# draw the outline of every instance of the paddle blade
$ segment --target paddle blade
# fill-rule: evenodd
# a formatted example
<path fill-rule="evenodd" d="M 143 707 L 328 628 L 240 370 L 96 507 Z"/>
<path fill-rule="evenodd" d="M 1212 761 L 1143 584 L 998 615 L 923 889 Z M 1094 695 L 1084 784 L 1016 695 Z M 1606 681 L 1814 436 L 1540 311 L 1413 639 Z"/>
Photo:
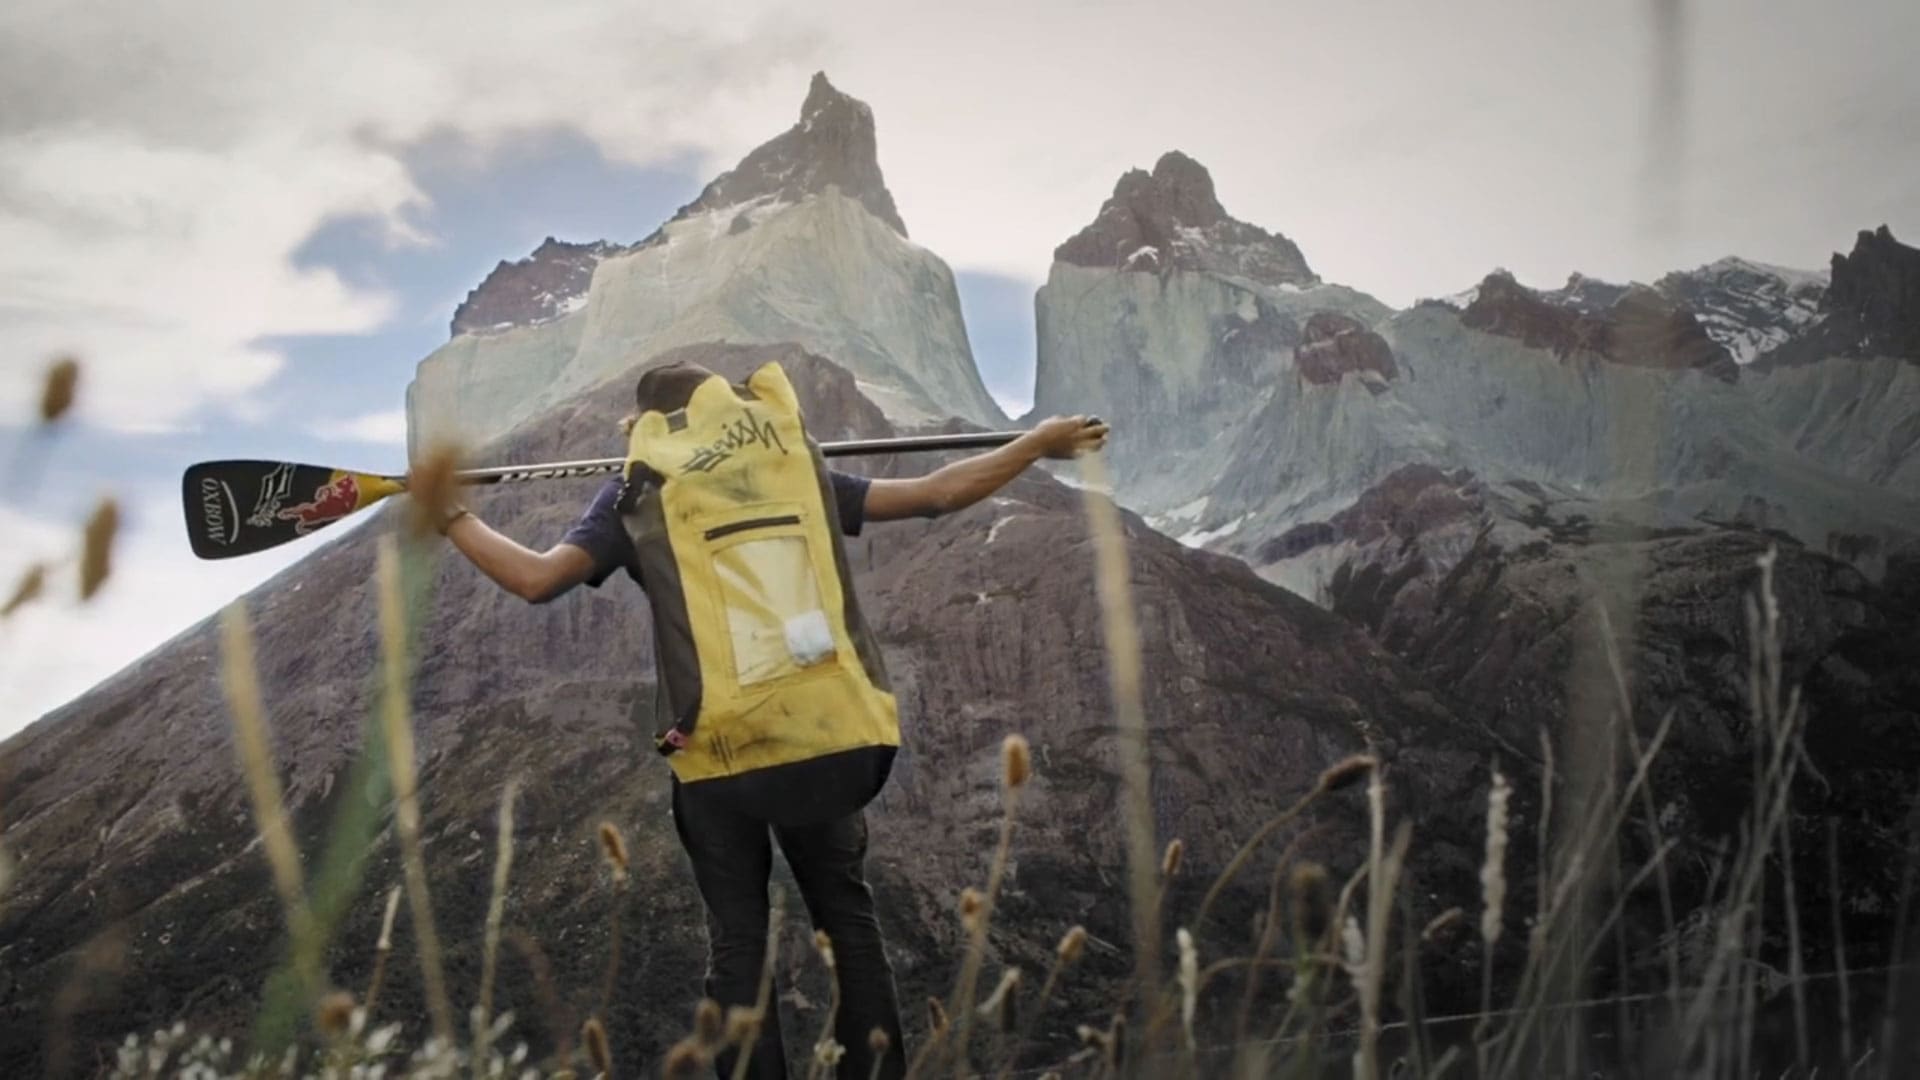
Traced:
<path fill-rule="evenodd" d="M 202 559 L 221 559 L 258 552 L 298 539 L 393 494 L 406 490 L 396 478 L 303 464 L 246 460 L 198 463 L 185 470 L 182 489 L 185 515 L 192 551 Z"/>

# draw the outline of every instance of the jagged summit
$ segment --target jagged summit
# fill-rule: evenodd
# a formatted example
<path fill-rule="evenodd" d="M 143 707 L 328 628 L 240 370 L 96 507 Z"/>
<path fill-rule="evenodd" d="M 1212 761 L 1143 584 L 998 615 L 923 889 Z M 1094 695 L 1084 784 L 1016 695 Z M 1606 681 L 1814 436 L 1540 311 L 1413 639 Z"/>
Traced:
<path fill-rule="evenodd" d="M 752 205 L 764 215 L 771 207 L 792 204 L 833 187 L 901 235 L 908 233 L 880 173 L 872 108 L 836 89 L 823 72 L 814 74 L 796 125 L 751 152 L 733 169 L 712 180 L 695 201 L 681 208 L 667 225 L 697 216 Z M 594 270 L 605 258 L 654 245 L 665 238 L 665 225 L 636 246 L 602 241 L 577 245 L 548 238 L 525 259 L 499 263 L 457 309 L 451 325 L 452 335 L 493 332 L 543 323 L 574 312 L 584 306 Z M 751 226 L 753 220 L 743 215 L 731 223 L 735 232 Z"/>
<path fill-rule="evenodd" d="M 1303 286 L 1319 283 L 1297 246 L 1290 239 L 1230 217 L 1218 199 L 1210 173 L 1199 162 L 1175 149 L 1161 156 L 1151 173 L 1135 168 L 1123 174 L 1093 222 L 1055 250 L 1055 260 L 1082 266 L 1148 272 L 1181 269 L 1222 273 L 1269 285 Z"/>
<path fill-rule="evenodd" d="M 610 242 L 568 243 L 548 236 L 528 257 L 511 263 L 502 260 L 457 308 L 451 323 L 451 336 L 542 323 L 578 310 L 585 302 L 594 269 L 603 259 L 624 249 Z"/>
<path fill-rule="evenodd" d="M 695 201 L 682 208 L 672 220 L 676 221 L 758 201 L 794 203 L 833 186 L 905 237 L 908 231 L 886 186 L 878 163 L 875 125 L 871 107 L 834 87 L 824 72 L 814 73 L 796 125 L 752 151 L 736 167 L 713 180 Z"/>
<path fill-rule="evenodd" d="M 1825 274 L 1765 264 L 1737 257 L 1727 257 L 1689 271 L 1671 273 L 1662 277 L 1655 285 L 1665 295 L 1693 310 L 1709 334 L 1726 347 L 1735 360 L 1744 365 L 1783 343 L 1816 317 L 1826 286 Z"/>
<path fill-rule="evenodd" d="M 1532 291 L 1538 299 L 1574 315 L 1603 318 L 1635 289 L 1650 289 L 1692 315 L 1709 337 L 1741 367 L 1792 338 L 1818 317 L 1828 278 L 1822 273 L 1772 265 L 1730 255 L 1693 269 L 1668 273 L 1649 286 L 1636 282 L 1623 285 L 1574 271 L 1559 289 Z M 1479 297 L 1479 285 L 1471 289 L 1432 301 L 1464 311 Z M 1492 275 L 1510 283 L 1513 275 L 1497 269 Z"/>
<path fill-rule="evenodd" d="M 1727 350 L 1710 336 L 1691 311 L 1654 288 L 1637 284 L 1627 286 L 1600 310 L 1590 313 L 1519 284 L 1509 273 L 1495 272 L 1482 281 L 1460 319 L 1468 327 L 1548 349 L 1563 359 L 1584 353 L 1624 365 L 1672 370 L 1697 369 L 1729 382 L 1737 379 L 1737 368 Z M 1594 290 L 1580 288 L 1587 280 L 1576 278 L 1568 288 L 1591 299 Z"/>
<path fill-rule="evenodd" d="M 1860 230 L 1851 254 L 1833 254 L 1829 284 L 1820 300 L 1818 316 L 1798 334 L 1761 358 L 1763 363 L 1773 366 L 1814 362 L 1831 357 L 1894 357 L 1920 361 L 1920 250 L 1899 242 L 1884 223 L 1877 230 Z"/>

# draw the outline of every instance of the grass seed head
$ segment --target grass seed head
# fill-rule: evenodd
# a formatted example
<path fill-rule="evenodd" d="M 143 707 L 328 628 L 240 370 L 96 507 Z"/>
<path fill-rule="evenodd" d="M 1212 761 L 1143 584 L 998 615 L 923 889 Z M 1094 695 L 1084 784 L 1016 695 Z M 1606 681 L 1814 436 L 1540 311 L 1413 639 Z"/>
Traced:
<path fill-rule="evenodd" d="M 1422 942 L 1430 942 L 1439 934 L 1454 924 L 1464 918 L 1464 909 L 1456 906 L 1444 911 L 1432 919 L 1423 929 L 1421 936 Z"/>
<path fill-rule="evenodd" d="M 945 1032 L 949 1025 L 949 1019 L 943 1004 L 939 999 L 930 997 L 928 1001 L 929 1027 L 930 1033 L 937 1035 Z"/>
<path fill-rule="evenodd" d="M 1020 734 L 1009 734 L 1003 744 L 1003 781 L 1006 788 L 1010 790 L 1019 788 L 1025 784 L 1030 775 L 1030 754 L 1028 741 Z"/>
<path fill-rule="evenodd" d="M 417 537 L 438 532 L 441 524 L 456 505 L 456 492 L 459 486 L 455 474 L 460 470 L 463 454 L 458 447 L 446 442 L 429 447 L 421 460 L 412 465 L 408 474 L 407 491 L 410 497 L 406 525 L 409 533 Z"/>
<path fill-rule="evenodd" d="M 1511 786 L 1496 767 L 1493 771 L 1492 781 L 1488 796 L 1487 835 L 1484 863 L 1480 875 L 1483 888 L 1482 938 L 1491 947 L 1501 935 L 1506 885 L 1504 873 L 1508 833 L 1508 803 L 1511 793 Z"/>
<path fill-rule="evenodd" d="M 1113 1018 L 1107 1034 L 1107 1040 L 1103 1049 L 1109 1070 L 1118 1074 L 1125 1062 L 1126 1020 L 1124 1014 L 1116 1013 Z"/>
<path fill-rule="evenodd" d="M 1197 1001 L 1199 974 L 1197 948 L 1188 929 L 1180 926 L 1176 933 L 1178 956 L 1177 983 L 1181 992 L 1181 1013 L 1182 1023 L 1190 1045 L 1193 1039 L 1192 1027 Z"/>
<path fill-rule="evenodd" d="M 376 948 L 381 952 L 391 951 L 392 945 L 392 932 L 403 887 L 395 884 L 388 893 L 381 929 Z"/>
<path fill-rule="evenodd" d="M 324 996 L 316 1005 L 316 1027 L 330 1039 L 339 1039 L 349 1032 L 355 1007 L 355 1000 L 351 992 L 336 990 Z"/>
<path fill-rule="evenodd" d="M 1289 875 L 1288 886 L 1296 946 L 1303 950 L 1324 940 L 1328 932 L 1332 918 L 1332 903 L 1330 879 L 1325 868 L 1316 862 L 1304 861 L 1294 866 Z"/>
<path fill-rule="evenodd" d="M 1170 879 L 1178 873 L 1184 856 L 1184 844 L 1183 840 L 1176 838 L 1169 843 L 1164 851 L 1160 869 L 1162 879 Z"/>
<path fill-rule="evenodd" d="M 760 1025 L 760 1015 L 757 1009 L 741 1006 L 734 1006 L 727 1010 L 724 1031 L 724 1042 L 729 1045 L 744 1045 L 756 1039 Z"/>
<path fill-rule="evenodd" d="M 816 930 L 814 936 L 814 946 L 822 961 L 830 973 L 836 970 L 836 960 L 830 936 L 823 930 Z"/>
<path fill-rule="evenodd" d="M 612 1076 L 612 1061 L 607 1032 L 601 1020 L 597 1017 L 590 1017 L 583 1026 L 582 1035 L 591 1063 L 601 1076 Z"/>
<path fill-rule="evenodd" d="M 1057 947 L 1057 954 L 1062 964 L 1073 964 L 1083 952 L 1088 934 L 1083 926 L 1075 925 L 1064 934 Z"/>
<path fill-rule="evenodd" d="M 1373 754 L 1359 754 L 1350 756 L 1331 766 L 1320 775 L 1317 785 L 1322 792 L 1334 792 L 1357 783 L 1378 767 L 1378 760 Z"/>
<path fill-rule="evenodd" d="M 695 1038 L 689 1037 L 681 1040 L 668 1050 L 663 1066 L 663 1075 L 667 1077 L 689 1077 L 697 1075 L 703 1070 L 708 1060 L 708 1056 L 703 1047 Z"/>
<path fill-rule="evenodd" d="M 972 887 L 968 887 L 962 890 L 959 901 L 959 911 L 964 928 L 974 932 L 984 915 L 985 907 L 985 896 L 978 890 Z"/>
<path fill-rule="evenodd" d="M 112 546 L 119 526 L 119 513 L 116 501 L 109 497 L 101 499 L 85 524 L 80 577 L 80 595 L 82 600 L 90 599 L 110 575 Z"/>
<path fill-rule="evenodd" d="M 71 408 L 75 400 L 80 369 L 77 360 L 69 356 L 64 356 L 55 360 L 48 368 L 39 407 L 39 418 L 44 423 L 52 423 L 62 418 Z"/>
<path fill-rule="evenodd" d="M 830 1075 L 835 1072 L 845 1053 L 845 1047 L 840 1044 L 829 1036 L 822 1039 L 814 1045 L 812 1062 Z"/>
<path fill-rule="evenodd" d="M 4 606 L 0 606 L 0 618 L 8 617 L 22 607 L 38 598 L 43 593 L 46 577 L 46 566 L 41 563 L 36 563 L 28 567 Z"/>
<path fill-rule="evenodd" d="M 1019 967 L 1009 967 L 1003 974 L 993 993 L 977 1009 L 978 1015 L 994 1024 L 997 1030 L 1004 1032 L 1012 1029 L 1016 1021 L 1016 1006 L 1021 974 Z"/>
<path fill-rule="evenodd" d="M 624 884 L 629 871 L 629 857 L 622 833 L 612 822 L 604 821 L 598 826 L 598 837 L 605 856 L 612 870 L 616 884 Z"/>
<path fill-rule="evenodd" d="M 724 1032 L 724 1018 L 720 1005 L 711 998 L 702 998 L 696 1006 L 693 1018 L 693 1036 L 704 1045 L 711 1045 L 720 1041 Z"/>

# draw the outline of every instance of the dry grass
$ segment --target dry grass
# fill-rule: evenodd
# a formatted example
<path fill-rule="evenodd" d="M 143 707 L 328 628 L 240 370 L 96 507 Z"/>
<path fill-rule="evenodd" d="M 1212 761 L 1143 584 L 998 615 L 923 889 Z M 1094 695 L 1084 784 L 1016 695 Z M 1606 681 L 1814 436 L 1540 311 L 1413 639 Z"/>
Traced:
<path fill-rule="evenodd" d="M 82 601 L 91 599 L 110 576 L 113 546 L 120 524 L 118 505 L 114 499 L 107 497 L 99 500 L 83 527 L 83 542 L 80 562 L 79 591 Z"/>
<path fill-rule="evenodd" d="M 1134 996 L 1149 1001 L 1159 983 L 1160 927 L 1155 876 L 1155 842 L 1150 787 L 1150 757 L 1142 688 L 1143 674 L 1140 643 L 1131 590 L 1132 579 L 1124 527 L 1101 454 L 1096 452 L 1080 459 L 1089 496 L 1083 499 L 1095 553 L 1095 572 L 1114 709 L 1125 828 L 1133 939 L 1136 943 Z"/>
<path fill-rule="evenodd" d="M 1336 899 L 1323 866 L 1296 859 L 1298 833 L 1275 861 L 1251 952 L 1203 963 L 1194 937 L 1183 927 L 1173 936 L 1178 962 L 1172 976 L 1147 995 L 1079 1028 L 1084 1047 L 1060 1063 L 1061 1075 L 1117 1078 L 1214 1075 L 1203 1036 L 1209 979 L 1245 972 L 1233 1021 L 1231 1076 L 1251 1078 L 1319 1076 L 1331 1066 L 1360 1078 L 1457 1076 L 1463 1063 L 1480 1078 L 1564 1075 L 1567 1054 L 1581 1052 L 1554 996 L 1557 965 L 1591 969 L 1622 915 L 1626 898 L 1648 886 L 1666 864 L 1672 841 L 1661 842 L 1644 865 L 1621 877 L 1612 909 L 1588 921 L 1588 933 L 1565 942 L 1576 898 L 1604 873 L 1576 843 L 1543 875 L 1546 888 L 1526 940 L 1526 963 L 1504 1005 L 1494 999 L 1492 960 L 1509 927 L 1507 855 L 1514 840 L 1512 786 L 1497 767 L 1489 773 L 1480 911 L 1449 909 L 1422 925 L 1394 918 L 1400 879 L 1412 846 L 1408 822 L 1392 822 L 1380 763 L 1358 756 L 1326 770 L 1311 789 L 1254 834 L 1221 871 L 1196 907 L 1194 926 L 1207 916 L 1260 846 L 1312 802 L 1365 780 L 1367 847 Z M 1757 792 L 1744 839 L 1717 880 L 1715 949 L 1691 984 L 1669 989 L 1684 1006 L 1681 1040 L 1669 1062 L 1710 1077 L 1749 1075 L 1757 993 L 1753 961 L 1769 853 L 1782 835 L 1802 713 L 1792 693 L 1755 691 L 1756 774 L 1764 785 Z M 984 1027 L 993 1036 L 987 1072 L 1011 1078 L 1062 983 L 1087 948 L 1088 933 L 1072 926 L 1053 948 L 1050 968 L 1030 1009 L 1020 1005 L 1022 973 L 1006 968 L 988 995 L 975 997 L 976 983 L 958 985 L 950 1008 L 930 1001 L 930 1029 L 909 1075 L 976 1074 L 969 1031 Z M 1418 1016 L 1419 945 L 1472 918 L 1483 957 L 1481 1022 L 1475 1027 L 1470 1056 L 1457 1045 L 1435 1051 L 1423 1030 L 1390 1051 L 1384 1036 Z M 248 778 L 264 847 L 293 925 L 301 897 L 297 853 L 292 851 L 268 755 L 263 709 L 245 671 L 252 665 L 244 618 L 236 609 L 226 616 L 228 692 L 236 715 L 236 749 Z M 664 1075 L 697 1075 L 730 1051 L 737 1055 L 731 1075 L 744 1077 L 748 1053 L 770 1015 L 781 914 L 777 894 L 756 1006 L 725 1014 L 702 1001 L 689 1033 L 660 1062 Z M 960 970 L 977 976 L 1015 834 L 1019 795 L 1032 777 L 1025 739 L 1010 737 L 1001 749 L 1003 813 L 984 888 L 963 890 L 960 912 L 968 949 Z M 448 1052 L 474 1063 L 496 1057 L 490 1020 L 496 957 L 512 860 L 512 786 L 502 801 L 472 1055 L 440 1049 L 440 1057 L 416 1057 L 402 1070 L 414 1075 L 442 1075 Z M 395 1049 L 367 1030 L 400 890 L 389 893 L 374 978 L 362 1007 L 342 995 L 320 1005 L 319 1028 L 330 1040 L 330 1060 L 392 1060 Z M 1635 810 L 1651 804 L 1644 793 L 1672 716 L 1663 719 L 1652 740 L 1624 751 L 1625 777 L 1608 783 L 1609 801 L 1582 809 L 1567 827 L 1574 840 L 1620 830 Z M 1762 681 L 1780 678 L 1779 613 L 1768 599 L 1771 567 L 1763 564 L 1761 599 L 1753 605 L 1754 676 Z M 809 1076 L 829 1076 L 845 1051 L 832 1036 L 839 1003 L 838 972 L 831 941 L 817 935 L 814 947 L 835 988 L 810 1054 Z M 1258 975 L 1271 968 L 1286 977 L 1286 1012 L 1265 1039 L 1252 1038 Z M 1176 1045 L 1161 1046 L 1145 1035 L 1131 1043 L 1129 1015 L 1143 1001 L 1169 1004 L 1178 1020 Z M 613 1060 L 606 1025 L 597 1016 L 579 1029 L 589 1073 L 612 1076 Z M 410 744 L 386 725 L 395 764 L 396 818 L 416 791 Z M 630 866 L 623 836 L 611 824 L 596 830 L 595 840 L 619 892 Z M 1183 867 L 1184 845 L 1170 843 L 1147 867 L 1160 887 Z M 155 1036 L 172 1060 L 188 1060 L 183 1036 L 174 1031 Z M 417 801 L 414 822 L 400 829 L 406 862 L 417 865 Z M 405 692 L 387 667 L 386 717 Z M 572 1055 L 563 1049 L 551 1075 L 573 1075 Z M 1398 982 L 1400 1017 L 1391 1017 L 1389 982 Z M 383 558 L 382 596 L 398 596 Z M 383 627 L 390 633 L 398 624 L 383 604 Z M 1796 999 L 1797 1025 L 1812 1023 Z"/>
<path fill-rule="evenodd" d="M 1594 799 L 1576 800 L 1555 820 L 1554 744 L 1543 736 L 1538 899 L 1525 933 L 1523 967 L 1507 986 L 1494 976 L 1494 958 L 1516 916 L 1510 911 L 1508 853 L 1519 838 L 1511 810 L 1512 786 L 1497 766 L 1490 772 L 1479 912 L 1451 909 L 1419 925 L 1399 887 L 1415 841 L 1410 822 L 1390 819 L 1387 772 L 1371 754 L 1340 761 L 1239 847 L 1168 942 L 1159 933 L 1169 884 L 1189 859 L 1180 840 L 1155 851 L 1139 652 L 1123 527 L 1110 500 L 1088 497 L 1121 762 L 1134 976 L 1111 1010 L 1076 1018 L 1083 1047 L 1058 1064 L 1064 1075 L 1104 1078 L 1214 1075 L 1207 1036 L 1230 1020 L 1232 1077 L 1318 1077 L 1334 1067 L 1361 1080 L 1474 1072 L 1482 1078 L 1570 1074 L 1588 1066 L 1569 988 L 1583 986 L 1622 921 L 1629 898 L 1657 882 L 1670 927 L 1674 917 L 1665 872 L 1673 843 L 1662 838 L 1650 790 L 1652 767 L 1668 738 L 1672 715 L 1641 745 L 1617 654 L 1603 645 L 1615 696 L 1601 760 L 1583 763 Z M 380 544 L 381 726 L 389 759 L 405 888 L 391 890 L 364 1006 L 343 995 L 312 998 L 330 1062 L 383 1063 L 392 1075 L 488 1074 L 510 1014 L 493 1017 L 498 945 L 504 933 L 532 957 L 538 949 L 505 929 L 513 850 L 514 784 L 504 790 L 470 1051 L 456 1044 L 428 892 L 407 681 L 406 637 L 398 551 L 391 536 Z M 1677 1045 L 1655 1064 L 1710 1077 L 1750 1075 L 1760 988 L 1759 949 L 1770 868 L 1790 859 L 1786 821 L 1805 713 L 1785 683 L 1771 560 L 1765 560 L 1750 615 L 1755 797 L 1738 844 L 1709 888 L 1714 940 L 1705 964 L 1682 985 L 1678 960 L 1668 952 Z M 908 1074 L 1012 1077 L 1089 942 L 1077 925 L 1060 937 L 1032 1007 L 1021 1007 L 1022 971 L 1009 965 L 983 998 L 978 989 L 1032 764 L 1026 739 L 1013 734 L 1000 748 L 1002 819 L 983 888 L 963 888 L 958 906 L 965 942 L 951 999 L 929 1001 L 929 1029 Z M 1298 830 L 1274 862 L 1265 890 L 1265 910 L 1243 952 L 1203 958 L 1193 932 L 1206 928 L 1220 899 L 1271 840 L 1319 800 L 1365 782 L 1366 847 L 1350 852 L 1342 889 L 1326 866 L 1298 859 Z M 235 744 L 276 888 L 294 936 L 311 917 L 275 773 L 244 614 L 236 607 L 224 616 L 223 678 L 235 720 Z M 1477 925 L 1482 1007 L 1469 1044 L 1434 1052 L 1419 1024 L 1419 947 L 1463 919 Z M 695 1009 L 691 1030 L 658 1064 L 669 1076 L 709 1069 L 732 1053 L 731 1077 L 740 1080 L 774 1009 L 773 984 L 783 913 L 776 888 L 756 1005 L 723 1013 L 710 1001 Z M 401 891 L 408 899 L 435 1038 L 403 1062 L 391 1028 L 371 1028 Z M 631 867 L 624 837 L 609 822 L 594 835 L 613 882 L 609 963 L 597 1014 L 578 1028 L 585 1068 L 610 1078 L 615 1067 L 606 1022 L 620 950 L 619 913 Z M 820 934 L 814 944 L 834 991 L 810 1055 L 809 1076 L 831 1075 L 846 1049 L 833 1036 L 841 992 L 832 942 Z M 1619 867 L 1613 840 L 1640 813 L 1654 844 L 1643 866 Z M 153 1037 L 165 1063 L 226 1061 L 169 1030 Z M 1798 1065 L 1811 1067 L 1804 970 L 1791 970 Z M 1210 979 L 1243 974 L 1231 1016 L 1210 1017 Z M 1287 1001 L 1278 1018 L 1258 1016 L 1262 978 L 1281 981 Z M 548 1074 L 577 1076 L 570 1021 Z M 1777 894 L 1796 933 L 1799 913 L 1790 885 Z M 558 1016 L 543 964 L 532 963 L 551 1016 Z M 207 1075 L 276 1072 L 259 1061 Z M 1170 977 L 1161 977 L 1158 957 L 1170 944 L 1177 961 Z M 983 1027 L 991 1037 L 983 1068 L 973 1035 Z M 1103 482 L 1096 459 L 1087 470 L 1096 489 Z M 1404 1047 L 1388 1040 L 1391 1031 L 1411 1032 Z M 1037 928 L 1017 925 L 1004 933 L 1031 936 Z"/>
<path fill-rule="evenodd" d="M 599 997 L 599 1010 L 604 1013 L 610 1009 L 621 960 L 622 940 L 622 913 L 629 874 L 629 857 L 624 837 L 615 824 L 604 821 L 598 827 L 596 835 L 609 868 L 612 892 L 609 908 L 609 942 Z"/>
<path fill-rule="evenodd" d="M 421 819 L 407 673 L 407 643 L 398 549 L 392 536 L 384 536 L 379 543 L 376 567 L 382 649 L 382 724 L 393 781 L 396 829 L 400 843 L 406 890 L 418 945 L 417 951 L 436 1039 L 449 1044 L 455 1040 L 452 1012 L 440 960 L 441 952 L 434 923 L 421 840 Z"/>
<path fill-rule="evenodd" d="M 38 410 L 38 418 L 42 424 L 52 424 L 62 419 L 72 408 L 77 398 L 77 391 L 81 370 L 78 360 L 70 356 L 62 356 L 53 361 L 49 366 L 43 380 Z"/>
<path fill-rule="evenodd" d="M 296 971 L 306 1003 L 312 1003 L 323 988 L 312 958 L 316 930 L 304 887 L 300 856 L 287 818 L 258 683 L 253 641 L 243 601 L 224 608 L 221 619 L 222 640 L 221 663 L 222 682 L 233 721 L 236 755 L 253 806 L 255 825 L 270 867 L 294 944 Z"/>
<path fill-rule="evenodd" d="M 47 566 L 42 562 L 37 562 L 30 565 L 24 572 L 4 605 L 0 605 L 0 618 L 9 617 L 22 608 L 40 597 L 45 589 Z"/>
<path fill-rule="evenodd" d="M 518 784 L 511 780 L 505 786 L 497 821 L 497 836 L 495 868 L 483 936 L 483 961 L 481 982 L 474 1026 L 476 1060 L 485 1061 L 489 1057 L 494 987 L 499 944 L 514 851 L 514 827 L 513 806 Z"/>
<path fill-rule="evenodd" d="M 407 535 L 416 540 L 437 534 L 441 525 L 457 504 L 458 481 L 455 475 L 462 466 L 465 456 L 462 447 L 451 443 L 440 443 L 429 447 L 422 456 L 409 470 L 403 525 Z"/>

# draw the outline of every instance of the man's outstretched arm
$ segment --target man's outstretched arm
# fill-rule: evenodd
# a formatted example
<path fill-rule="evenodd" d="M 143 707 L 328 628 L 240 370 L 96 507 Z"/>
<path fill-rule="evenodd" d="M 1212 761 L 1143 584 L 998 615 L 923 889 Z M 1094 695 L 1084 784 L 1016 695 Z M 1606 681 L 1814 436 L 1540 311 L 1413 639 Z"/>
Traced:
<path fill-rule="evenodd" d="M 922 477 L 907 479 L 875 479 L 869 487 L 864 505 L 865 518 L 871 522 L 917 517 L 933 517 L 956 512 L 987 498 L 1041 459 L 1070 459 L 1103 446 L 1109 429 L 1102 423 L 1089 424 L 1086 417 L 1052 417 L 1003 447 L 950 464 Z"/>
<path fill-rule="evenodd" d="M 454 546 L 487 576 L 511 593 L 533 603 L 544 603 L 585 581 L 593 574 L 596 565 L 591 555 L 580 547 L 564 542 L 538 553 L 497 532 L 469 512 L 460 511 L 443 529 Z"/>

